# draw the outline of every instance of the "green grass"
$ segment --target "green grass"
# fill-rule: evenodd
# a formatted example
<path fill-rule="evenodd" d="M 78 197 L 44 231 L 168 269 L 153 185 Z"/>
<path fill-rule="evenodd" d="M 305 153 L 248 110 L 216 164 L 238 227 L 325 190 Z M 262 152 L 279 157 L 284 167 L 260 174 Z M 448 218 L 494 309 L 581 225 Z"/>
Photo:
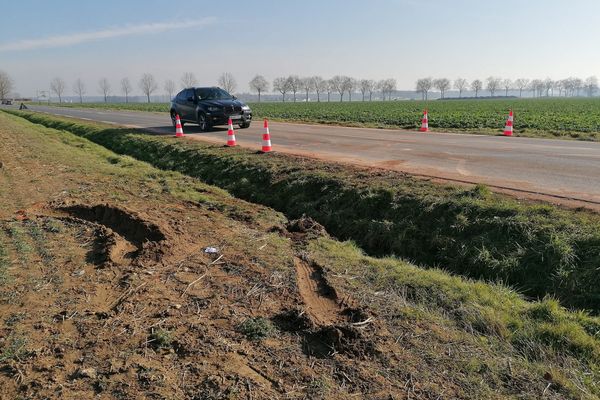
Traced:
<path fill-rule="evenodd" d="M 429 101 L 356 102 L 286 103 L 271 102 L 250 104 L 256 117 L 285 121 L 370 127 L 416 129 L 420 127 L 422 112 L 426 107 L 429 111 L 429 125 L 432 130 L 471 132 L 490 134 L 499 134 L 503 130 L 509 109 L 513 109 L 515 114 L 514 129 L 516 135 L 531 137 L 554 137 L 567 139 L 600 140 L 600 98 L 584 99 L 547 98 L 549 99 L 520 99 Z M 169 103 L 86 103 L 82 104 L 70 103 L 61 106 L 122 110 L 168 112 Z"/>
<path fill-rule="evenodd" d="M 571 312 L 560 306 L 559 302 L 551 298 L 536 302 L 529 302 L 513 290 L 501 285 L 493 285 L 452 276 L 439 269 L 423 270 L 405 262 L 392 258 L 377 259 L 366 256 L 353 243 L 342 243 L 326 238 L 310 241 L 308 252 L 311 258 L 337 277 L 336 284 L 344 285 L 344 292 L 352 293 L 354 297 L 366 299 L 366 306 L 372 309 L 383 319 L 422 327 L 424 322 L 448 327 L 448 332 L 456 331 L 463 332 L 453 339 L 460 343 L 464 340 L 468 349 L 474 341 L 481 347 L 514 359 L 516 363 L 524 363 L 529 371 L 538 369 L 541 375 L 553 367 L 564 371 L 574 368 L 567 357 L 571 357 L 584 364 L 588 373 L 577 374 L 587 388 L 600 395 L 600 388 L 596 384 L 600 378 L 600 319 L 583 312 Z M 505 372 L 506 364 L 497 364 L 483 356 L 478 356 L 470 360 L 459 356 L 454 359 L 454 370 L 471 369 L 471 373 L 480 374 L 479 366 L 485 364 L 492 374 L 502 376 Z M 572 392 L 578 392 L 578 388 L 566 380 L 562 383 Z"/>
<path fill-rule="evenodd" d="M 255 318 L 248 318 L 242 323 L 238 326 L 238 331 L 244 335 L 251 340 L 260 340 L 272 336 L 276 331 L 273 325 L 269 320 L 262 317 L 257 317 Z"/>
<path fill-rule="evenodd" d="M 19 113 L 31 121 L 75 133 L 121 154 L 126 154 L 165 170 L 176 170 L 227 190 L 238 197 L 274 208 L 292 218 L 307 214 L 325 226 L 329 232 L 341 239 L 352 239 L 372 256 L 395 255 L 427 267 L 441 267 L 458 274 L 487 281 L 503 282 L 532 297 L 556 296 L 564 305 L 600 311 L 600 275 L 596 272 L 600 261 L 600 217 L 595 213 L 562 209 L 549 205 L 521 203 L 511 198 L 490 193 L 485 187 L 466 188 L 433 184 L 397 172 L 370 172 L 355 168 L 278 154 L 261 155 L 242 148 L 233 149 L 191 141 L 177 141 L 173 138 L 142 134 L 132 130 L 120 129 L 29 113 Z"/>
<path fill-rule="evenodd" d="M 8 270 L 10 266 L 10 262 L 7 249 L 4 244 L 4 233 L 2 227 L 0 227 L 0 286 L 7 284 L 10 280 L 10 276 Z"/>

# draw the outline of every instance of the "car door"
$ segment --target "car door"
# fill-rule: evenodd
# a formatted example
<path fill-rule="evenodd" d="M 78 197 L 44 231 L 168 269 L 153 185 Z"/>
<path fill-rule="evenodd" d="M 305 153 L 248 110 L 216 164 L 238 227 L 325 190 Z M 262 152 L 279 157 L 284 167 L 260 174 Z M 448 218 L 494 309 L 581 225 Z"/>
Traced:
<path fill-rule="evenodd" d="M 194 91 L 195 90 L 191 89 L 184 90 L 181 102 L 181 107 L 182 119 L 187 121 L 196 122 L 195 110 Z"/>

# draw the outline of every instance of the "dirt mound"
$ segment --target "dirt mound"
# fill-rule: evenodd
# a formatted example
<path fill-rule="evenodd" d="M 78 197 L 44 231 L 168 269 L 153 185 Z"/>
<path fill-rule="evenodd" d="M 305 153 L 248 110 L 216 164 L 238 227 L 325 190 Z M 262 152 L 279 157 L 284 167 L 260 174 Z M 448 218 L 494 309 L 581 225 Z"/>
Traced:
<path fill-rule="evenodd" d="M 300 218 L 295 220 L 290 220 L 286 227 L 290 233 L 297 233 L 306 235 L 309 238 L 324 236 L 328 236 L 326 229 L 320 224 L 311 218 L 305 215 Z"/>
<path fill-rule="evenodd" d="M 167 247 L 166 236 L 159 226 L 151 222 L 145 220 L 137 214 L 108 204 L 88 205 L 76 204 L 56 207 L 59 211 L 67 213 L 72 222 L 87 224 L 95 229 L 95 242 L 93 258 L 96 264 L 101 264 L 108 261 L 118 264 L 122 264 L 134 261 L 149 260 L 157 262 L 161 260 Z"/>

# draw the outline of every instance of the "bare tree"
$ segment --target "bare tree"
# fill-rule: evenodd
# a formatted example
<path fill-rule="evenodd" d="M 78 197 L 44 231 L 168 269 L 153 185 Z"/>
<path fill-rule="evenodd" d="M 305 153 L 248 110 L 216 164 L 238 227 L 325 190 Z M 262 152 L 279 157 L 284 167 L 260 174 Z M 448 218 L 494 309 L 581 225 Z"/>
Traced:
<path fill-rule="evenodd" d="M 127 104 L 128 102 L 129 93 L 132 91 L 132 86 L 128 78 L 126 77 L 121 80 L 121 90 L 125 95 L 125 99 Z"/>
<path fill-rule="evenodd" d="M 348 92 L 349 100 L 350 101 L 352 101 L 352 94 L 356 88 L 357 82 L 354 78 L 348 77 L 344 77 L 344 83 L 343 81 L 344 90 Z"/>
<path fill-rule="evenodd" d="M 273 82 L 273 88 L 278 91 L 282 94 L 282 101 L 285 102 L 285 96 L 289 91 L 290 90 L 288 78 L 284 77 L 278 77 L 280 78 L 276 78 Z"/>
<path fill-rule="evenodd" d="M 184 72 L 181 78 L 181 83 L 184 89 L 193 87 L 197 84 L 197 80 L 193 72 Z"/>
<path fill-rule="evenodd" d="M 331 93 L 335 90 L 331 79 L 325 81 L 325 89 L 327 93 L 327 102 L 330 102 Z"/>
<path fill-rule="evenodd" d="M 52 92 L 56 94 L 59 99 L 59 103 L 62 103 L 62 96 L 64 93 L 66 87 L 66 83 L 65 82 L 62 78 L 57 77 L 55 78 L 54 78 L 50 84 L 50 88 Z"/>
<path fill-rule="evenodd" d="M 552 79 L 548 78 L 546 78 L 543 82 L 545 94 L 546 98 L 550 96 L 550 91 L 553 90 L 554 86 L 554 82 Z"/>
<path fill-rule="evenodd" d="M 598 80 L 596 76 L 590 76 L 585 80 L 584 87 L 587 93 L 587 96 L 590 97 L 594 96 L 595 93 L 598 89 Z"/>
<path fill-rule="evenodd" d="M 454 82 L 454 88 L 459 91 L 459 98 L 462 98 L 462 95 L 463 91 L 467 89 L 468 85 L 468 83 L 466 79 L 462 78 L 457 78 Z"/>
<path fill-rule="evenodd" d="M 164 85 L 164 89 L 168 96 L 169 100 L 171 100 L 176 89 L 176 86 L 174 81 L 170 79 L 169 79 L 165 81 Z"/>
<path fill-rule="evenodd" d="M 389 78 L 384 80 L 384 88 L 388 95 L 388 100 L 391 100 L 392 94 L 396 89 L 397 85 L 397 84 L 396 80 L 392 78 Z"/>
<path fill-rule="evenodd" d="M 9 75 L 5 72 L 0 70 L 0 99 L 4 99 L 8 97 L 13 88 L 14 84 L 12 80 Z"/>
<path fill-rule="evenodd" d="M 330 82 L 332 86 L 332 89 L 340 94 L 340 102 L 344 101 L 343 100 L 343 94 L 345 93 L 346 89 L 344 85 L 345 80 L 344 76 L 337 75 L 332 78 L 331 78 Z"/>
<path fill-rule="evenodd" d="M 529 79 L 521 78 L 520 78 L 515 81 L 515 86 L 518 90 L 519 88 L 519 97 L 522 97 L 522 91 L 528 87 L 529 83 Z"/>
<path fill-rule="evenodd" d="M 539 79 L 535 79 L 530 82 L 530 86 L 529 87 L 532 92 L 534 97 L 541 97 L 544 91 L 544 82 Z"/>
<path fill-rule="evenodd" d="M 84 82 L 79 78 L 74 82 L 73 87 L 73 92 L 78 95 L 79 99 L 81 104 L 83 95 L 86 93 L 86 88 Z"/>
<path fill-rule="evenodd" d="M 317 101 L 320 102 L 320 94 L 327 91 L 328 82 L 319 76 L 314 76 L 311 78 L 312 86 L 312 87 L 315 91 L 317 95 Z"/>
<path fill-rule="evenodd" d="M 475 90 L 475 96 L 477 99 L 479 91 L 482 90 L 483 86 L 483 82 L 481 80 L 477 79 L 475 79 L 471 84 L 471 88 L 474 92 Z"/>
<path fill-rule="evenodd" d="M 296 75 L 290 75 L 287 79 L 288 81 L 288 85 L 289 89 L 293 94 L 293 101 L 296 102 L 296 93 L 300 90 L 301 86 L 301 79 Z"/>
<path fill-rule="evenodd" d="M 492 98 L 495 94 L 495 93 L 500 86 L 501 82 L 501 80 L 502 79 L 491 76 L 486 79 L 487 89 L 490 93 L 490 95 Z"/>
<path fill-rule="evenodd" d="M 366 93 L 369 93 L 369 101 L 372 101 L 372 94 L 376 85 L 374 80 L 362 79 L 364 80 L 360 80 L 359 85 L 360 90 L 362 95 L 362 100 L 364 103 L 365 99 Z"/>
<path fill-rule="evenodd" d="M 505 90 L 505 97 L 508 97 L 508 91 L 512 88 L 513 82 L 509 79 L 503 79 L 501 83 L 501 85 Z"/>
<path fill-rule="evenodd" d="M 267 91 L 269 88 L 269 84 L 267 80 L 261 75 L 256 75 L 249 83 L 250 88 L 258 93 L 258 100 L 260 103 L 261 99 L 261 94 L 263 91 Z"/>
<path fill-rule="evenodd" d="M 431 89 L 433 85 L 433 79 L 429 77 L 428 78 L 424 78 L 420 79 L 417 80 L 416 85 L 417 92 L 420 92 L 422 95 L 422 99 L 427 101 L 428 97 L 428 93 Z"/>
<path fill-rule="evenodd" d="M 579 97 L 580 93 L 580 91 L 583 87 L 584 83 L 583 83 L 582 79 L 578 78 L 573 78 L 573 83 L 572 81 L 573 89 L 574 91 L 576 96 Z"/>
<path fill-rule="evenodd" d="M 312 83 L 312 78 L 308 77 L 304 77 L 299 79 L 300 87 L 305 93 L 305 102 L 309 102 L 309 93 L 313 86 Z"/>
<path fill-rule="evenodd" d="M 439 79 L 435 79 L 433 82 L 434 87 L 438 89 L 440 92 L 441 99 L 445 99 L 445 93 L 451 86 L 451 85 L 450 81 L 446 78 L 441 78 Z"/>
<path fill-rule="evenodd" d="M 386 85 L 385 80 L 379 80 L 376 84 L 376 90 L 382 91 L 381 92 L 382 101 L 385 101 L 386 88 L 385 90 Z"/>
<path fill-rule="evenodd" d="M 142 91 L 147 97 L 147 100 L 149 104 L 150 102 L 150 97 L 152 93 L 156 90 L 158 86 L 152 74 L 148 73 L 144 73 L 141 78 L 139 84 L 139 86 Z"/>
<path fill-rule="evenodd" d="M 106 78 L 101 78 L 98 83 L 99 87 L 99 92 L 104 95 L 104 100 L 105 104 L 107 102 L 107 98 L 110 92 L 111 87 L 110 84 Z"/>
<path fill-rule="evenodd" d="M 219 86 L 229 93 L 233 94 L 237 87 L 237 84 L 233 74 L 229 73 L 230 72 L 225 72 L 219 77 L 218 82 Z"/>

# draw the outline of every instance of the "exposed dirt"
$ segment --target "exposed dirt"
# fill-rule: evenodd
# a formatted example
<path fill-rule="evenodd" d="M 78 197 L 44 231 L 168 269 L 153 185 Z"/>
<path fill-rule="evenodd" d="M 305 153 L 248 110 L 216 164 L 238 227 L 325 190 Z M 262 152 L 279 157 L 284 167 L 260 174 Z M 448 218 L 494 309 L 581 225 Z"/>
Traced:
<path fill-rule="evenodd" d="M 92 152 L 52 141 L 36 143 L 24 129 L 19 135 L 0 131 L 7 146 L 0 149 L 3 166 L 0 178 L 0 212 L 0 246 L 8 252 L 10 282 L 0 286 L 0 398 L 177 398 L 181 399 L 270 398 L 388 398 L 398 384 L 394 378 L 381 375 L 382 362 L 395 356 L 393 351 L 383 357 L 377 347 L 385 340 L 371 320 L 363 324 L 366 314 L 356 313 L 327 280 L 324 269 L 296 255 L 307 238 L 327 234 L 322 227 L 307 218 L 292 222 L 287 230 L 274 212 L 218 193 L 200 203 L 174 198 L 165 188 L 177 185 L 154 170 L 123 169 Z M 276 328 L 262 340 L 253 339 L 239 327 L 252 318 L 261 318 Z M 209 246 L 217 249 L 216 253 L 204 252 Z M 153 174 L 158 185 L 147 179 Z M 209 189 L 196 190 L 209 195 Z"/>
<path fill-rule="evenodd" d="M 382 296 L 351 286 L 352 279 L 312 260 L 307 250 L 310 241 L 327 235 L 323 227 L 307 217 L 288 222 L 271 209 L 240 201 L 194 180 L 157 170 L 103 150 L 87 142 L 28 124 L 20 126 L 0 113 L 0 248 L 0 399 L 376 399 L 436 399 L 473 398 L 473 377 L 485 379 L 485 372 L 454 371 L 455 361 L 484 356 L 479 348 L 437 325 L 399 316 L 396 311 L 385 319 L 375 313 L 370 305 L 384 301 Z M 541 393 L 548 383 L 537 381 L 526 388 Z M 553 388 L 544 391 L 547 398 L 562 398 Z M 402 300 L 391 299 L 402 309 Z"/>

